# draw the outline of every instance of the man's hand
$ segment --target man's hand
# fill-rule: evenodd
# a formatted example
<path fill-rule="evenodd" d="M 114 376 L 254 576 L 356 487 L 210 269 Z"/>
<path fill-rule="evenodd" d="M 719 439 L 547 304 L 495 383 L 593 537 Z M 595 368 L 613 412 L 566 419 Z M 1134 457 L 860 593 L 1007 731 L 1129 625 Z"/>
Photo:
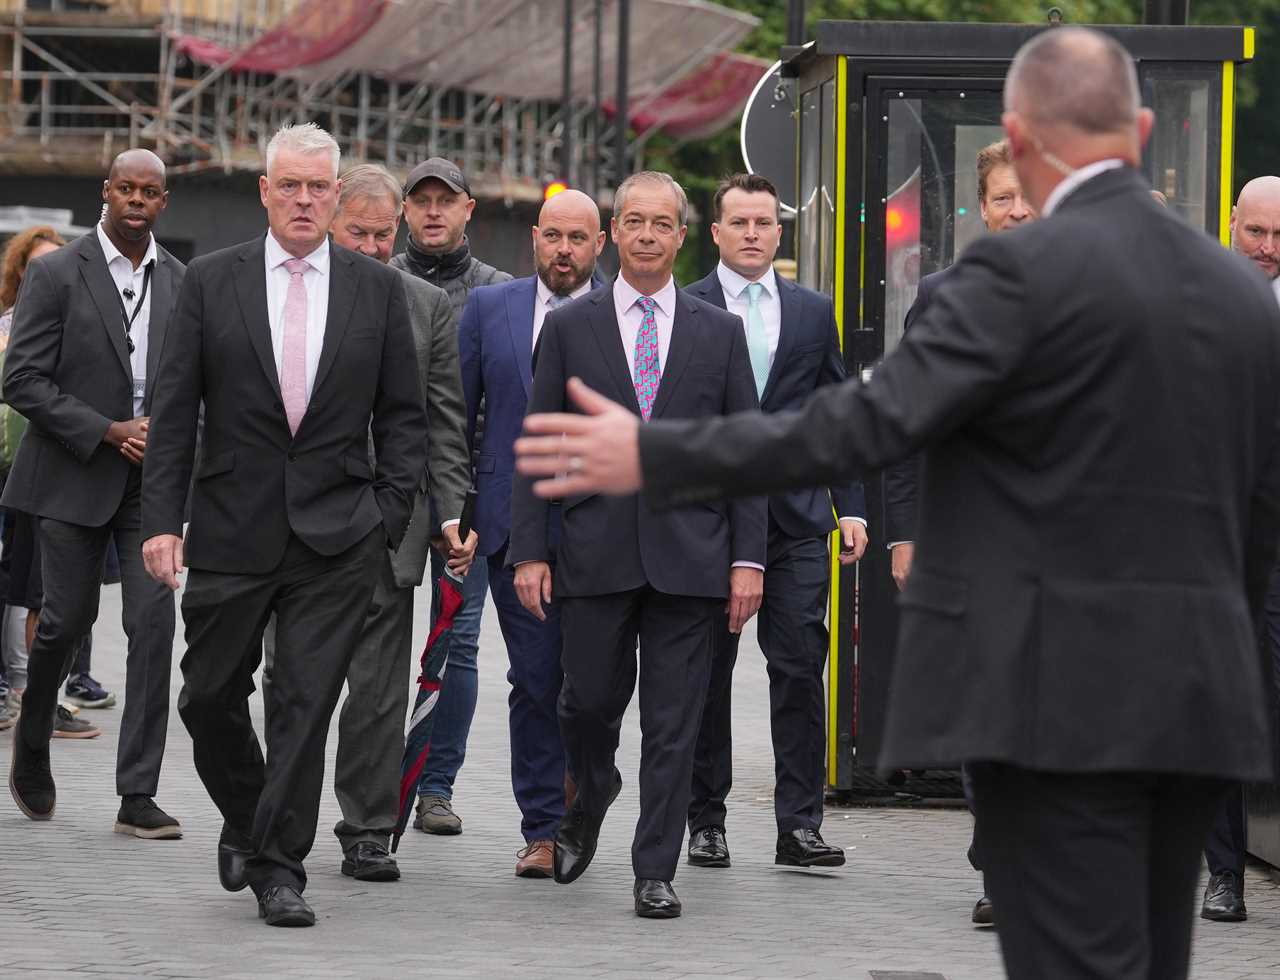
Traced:
<path fill-rule="evenodd" d="M 442 528 L 444 544 L 447 548 L 447 562 L 449 569 L 459 576 L 465 576 L 474 560 L 478 542 L 478 535 L 474 528 L 470 530 L 465 544 L 461 541 L 459 533 L 459 525 L 453 524 Z"/>
<path fill-rule="evenodd" d="M 754 568 L 739 566 L 730 569 L 730 595 L 727 607 L 730 632 L 736 634 L 741 632 L 745 624 L 760 608 L 763 597 L 763 571 Z"/>
<path fill-rule="evenodd" d="M 142 549 L 145 568 L 152 578 L 175 591 L 179 586 L 178 575 L 184 570 L 183 553 L 183 541 L 180 536 L 171 534 L 160 534 L 143 541 Z"/>
<path fill-rule="evenodd" d="M 540 621 L 546 621 L 546 614 L 543 607 L 544 603 L 549 604 L 552 599 L 552 573 L 549 563 L 540 561 L 531 561 L 518 564 L 514 570 L 514 584 L 519 600 L 524 607 Z"/>
<path fill-rule="evenodd" d="M 141 418 L 111 423 L 104 437 L 103 441 L 115 448 L 128 460 L 135 465 L 141 465 L 143 460 L 150 417 Z"/>
<path fill-rule="evenodd" d="M 899 590 L 903 589 L 910 574 L 914 552 L 914 542 L 903 542 L 893 546 L 891 550 L 891 570 L 893 578 Z"/>
<path fill-rule="evenodd" d="M 841 546 L 838 557 L 841 565 L 849 565 L 858 562 L 863 556 L 868 544 L 868 534 L 866 528 L 862 522 L 854 519 L 840 519 Z"/>
<path fill-rule="evenodd" d="M 526 417 L 524 424 L 526 435 L 516 441 L 517 470 L 524 475 L 543 478 L 534 483 L 534 491 L 539 497 L 554 498 L 598 492 L 620 495 L 636 492 L 642 485 L 638 443 L 639 418 L 621 406 L 589 388 L 580 379 L 571 378 L 566 389 L 571 399 L 585 414 L 559 413 L 537 413 Z"/>

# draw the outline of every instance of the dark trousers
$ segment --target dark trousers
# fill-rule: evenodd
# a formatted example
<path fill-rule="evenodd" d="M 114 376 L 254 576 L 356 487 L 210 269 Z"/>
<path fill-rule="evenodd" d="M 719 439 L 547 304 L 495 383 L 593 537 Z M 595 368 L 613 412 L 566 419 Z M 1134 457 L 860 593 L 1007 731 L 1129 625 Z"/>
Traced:
<path fill-rule="evenodd" d="M 119 548 L 123 607 L 122 622 L 127 639 L 125 700 L 117 750 L 116 781 L 118 795 L 156 795 L 166 740 L 175 610 L 173 593 L 146 573 L 141 554 L 139 475 L 132 472 L 121 505 L 111 520 L 101 527 L 87 527 L 45 518 L 38 522 L 44 584 L 44 599 L 29 658 L 28 679 L 18 731 L 32 748 L 43 748 L 51 737 L 54 712 L 60 688 L 97 617 L 105 555 L 113 533 Z"/>
<path fill-rule="evenodd" d="M 577 780 L 579 801 L 589 814 L 599 815 L 606 807 L 615 777 L 614 761 L 623 717 L 637 684 L 637 658 L 641 717 L 640 814 L 633 841 L 632 858 L 635 877 L 672 881 L 684 838 L 684 816 L 688 807 L 695 745 L 709 674 L 713 633 L 726 600 L 667 595 L 646 587 L 625 592 L 594 597 L 567 597 L 561 600 L 564 681 L 559 704 L 560 724 L 569 767 Z"/>
<path fill-rule="evenodd" d="M 775 764 L 775 816 L 779 832 L 821 828 L 825 777 L 825 744 L 823 675 L 828 642 L 825 618 L 829 586 L 829 558 L 825 538 L 791 538 L 771 528 L 764 584 L 764 598 L 759 613 L 757 633 L 769 676 L 770 718 Z M 724 827 L 726 815 L 725 801 L 732 785 L 731 704 L 732 679 L 740 638 L 727 630 L 727 615 L 718 616 L 709 686 L 696 746 L 688 824 L 691 832 L 713 825 Z"/>
<path fill-rule="evenodd" d="M 1082 774 L 1046 773 L 996 763 L 975 763 L 971 768 L 987 889 L 999 916 L 999 936 L 1009 980 L 1180 980 L 1187 976 L 1201 847 L 1227 784 L 1220 780 L 1174 774 L 1128 773 Z"/>
<path fill-rule="evenodd" d="M 547 619 L 541 622 L 520 604 L 514 586 L 514 569 L 504 567 L 506 547 L 488 557 L 488 582 L 508 654 L 509 710 L 512 788 L 522 815 L 521 829 L 526 842 L 553 839 L 564 812 L 565 757 L 558 720 L 557 705 L 562 684 L 560 605 L 556 602 L 546 609 Z"/>
<path fill-rule="evenodd" d="M 388 846 L 398 817 L 400 765 L 404 749 L 405 718 L 408 711 L 414 589 L 397 587 L 389 550 L 378 561 L 376 585 L 346 677 L 348 694 L 340 710 L 333 785 L 343 817 L 333 828 L 344 853 L 364 840 Z M 263 697 L 268 716 L 272 708 L 277 623 L 273 617 L 264 633 Z"/>
<path fill-rule="evenodd" d="M 179 698 L 179 712 L 191 736 L 197 772 L 233 835 L 253 847 L 246 874 L 256 895 L 277 884 L 305 888 L 304 860 L 314 841 L 324 773 L 324 754 L 329 723 L 360 635 L 378 574 L 377 562 L 386 549 L 386 533 L 378 526 L 358 544 L 335 556 L 322 556 L 291 536 L 279 567 L 266 574 L 233 574 L 191 569 L 182 602 L 188 648 L 181 664 L 185 683 Z M 277 617 L 275 657 L 266 732 L 267 757 L 265 762 L 250 717 L 248 699 L 254 688 L 252 676 L 261 659 L 264 628 L 273 612 Z"/>

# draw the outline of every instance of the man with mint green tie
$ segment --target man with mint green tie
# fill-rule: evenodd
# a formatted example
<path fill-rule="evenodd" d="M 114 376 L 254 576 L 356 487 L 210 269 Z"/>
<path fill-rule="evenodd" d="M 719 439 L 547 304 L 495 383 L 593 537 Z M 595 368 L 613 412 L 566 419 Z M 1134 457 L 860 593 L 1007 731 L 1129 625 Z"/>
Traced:
<path fill-rule="evenodd" d="M 768 548 L 758 635 L 770 679 L 771 727 L 775 758 L 776 864 L 805 867 L 843 865 L 843 849 L 825 844 L 820 833 L 823 811 L 825 737 L 823 701 L 823 672 L 828 642 L 825 620 L 828 592 L 828 536 L 839 516 L 841 564 L 855 563 L 867 547 L 863 486 L 855 482 L 772 495 L 769 499 Z M 694 296 L 737 315 L 742 320 L 761 409 L 768 413 L 800 406 L 818 386 L 842 382 L 846 375 L 830 298 L 776 276 L 771 264 L 782 237 L 776 188 L 762 175 L 738 174 L 723 181 L 715 194 L 712 234 L 720 250 L 720 263 L 712 274 L 688 288 Z M 730 694 L 739 638 L 723 621 L 717 635 L 709 687 L 697 744 L 689 815 L 689 864 L 705 867 L 727 867 L 731 863 L 725 830 L 726 800 L 732 781 Z"/>

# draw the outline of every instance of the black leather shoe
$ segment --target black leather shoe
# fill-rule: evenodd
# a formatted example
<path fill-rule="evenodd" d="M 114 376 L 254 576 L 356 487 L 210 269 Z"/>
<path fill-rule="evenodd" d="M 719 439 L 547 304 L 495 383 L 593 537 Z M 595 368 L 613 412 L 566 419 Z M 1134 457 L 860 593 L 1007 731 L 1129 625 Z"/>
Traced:
<path fill-rule="evenodd" d="M 274 886 L 265 891 L 258 899 L 259 915 L 269 926 L 292 927 L 306 927 L 315 925 L 315 916 L 313 911 L 297 890 L 290 886 Z"/>
<path fill-rule="evenodd" d="M 993 925 L 995 921 L 992 903 L 986 895 L 983 895 L 975 905 L 971 916 L 971 920 L 974 924 L 981 925 Z"/>
<path fill-rule="evenodd" d="M 248 885 L 247 870 L 247 863 L 254 852 L 247 840 L 225 825 L 217 847 L 219 881 L 224 889 L 234 892 L 244 889 Z"/>
<path fill-rule="evenodd" d="M 400 871 L 395 859 L 391 856 L 385 846 L 372 841 L 362 841 L 355 844 L 345 855 L 341 865 L 342 874 L 360 881 L 380 882 L 393 881 L 400 879 Z"/>
<path fill-rule="evenodd" d="M 580 877 L 592 861 L 596 850 L 600 829 L 605 813 L 601 813 L 597 819 L 592 817 L 584 810 L 580 794 L 564 816 L 556 835 L 553 857 L 553 870 L 555 880 L 560 883 L 570 883 Z M 605 812 L 620 793 L 622 782 L 620 773 L 615 768 L 613 789 L 605 806 Z"/>
<path fill-rule="evenodd" d="M 1211 874 L 1205 893 L 1200 916 L 1207 920 L 1223 922 L 1238 922 L 1247 920 L 1247 912 L 1243 896 L 1243 879 L 1234 871 Z"/>
<path fill-rule="evenodd" d="M 713 868 L 728 868 L 731 864 L 724 827 L 713 825 L 691 832 L 688 848 L 687 858 L 689 865 Z"/>
<path fill-rule="evenodd" d="M 682 905 L 675 893 L 670 882 L 651 879 L 637 879 L 634 886 L 635 912 L 639 917 L 665 919 L 679 917 L 682 912 Z"/>
<path fill-rule="evenodd" d="M 47 746 L 41 751 L 34 751 L 26 746 L 22 733 L 21 721 L 14 736 L 9 784 L 12 797 L 19 808 L 29 819 L 36 821 L 48 821 L 53 817 L 56 801 L 56 788 L 52 777 Z"/>
<path fill-rule="evenodd" d="M 779 833 L 775 861 L 776 865 L 800 867 L 837 867 L 845 864 L 845 853 L 839 848 L 826 844 L 817 830 L 808 828 Z"/>

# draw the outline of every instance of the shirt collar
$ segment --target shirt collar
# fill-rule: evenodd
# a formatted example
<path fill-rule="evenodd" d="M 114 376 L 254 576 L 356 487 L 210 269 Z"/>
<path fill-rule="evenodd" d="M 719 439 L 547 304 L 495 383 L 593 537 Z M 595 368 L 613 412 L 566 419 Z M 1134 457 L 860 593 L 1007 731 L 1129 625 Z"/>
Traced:
<path fill-rule="evenodd" d="M 717 275 L 723 291 L 727 297 L 739 298 L 752 282 L 731 268 L 722 261 L 717 266 Z M 777 297 L 778 293 L 774 269 L 770 266 L 760 278 L 754 281 L 759 283 L 764 289 L 765 293 L 771 297 Z"/>
<path fill-rule="evenodd" d="M 536 289 L 536 295 L 539 302 L 544 306 L 548 305 L 554 295 L 539 275 L 535 275 Z M 593 280 L 589 279 L 568 295 L 570 299 L 576 299 L 590 291 Z"/>
<path fill-rule="evenodd" d="M 673 278 L 669 278 L 666 284 L 659 290 L 649 295 L 654 301 L 658 309 L 665 315 L 674 317 L 676 294 L 676 290 Z M 620 302 L 620 309 L 627 312 L 643 294 L 638 291 L 627 281 L 623 275 L 619 274 L 615 280 L 614 291 L 615 298 Z"/>
<path fill-rule="evenodd" d="M 99 242 L 104 252 L 108 266 L 117 259 L 121 259 L 129 264 L 131 270 L 133 269 L 132 262 L 117 249 L 106 233 L 100 221 L 95 227 Z M 148 247 L 142 262 L 138 267 L 139 270 L 144 269 L 147 264 L 156 262 L 158 257 L 155 237 L 149 233 L 149 240 Z"/>
<path fill-rule="evenodd" d="M 1088 181 L 1105 172 L 1125 166 L 1125 161 L 1118 158 L 1110 158 L 1089 164 L 1076 170 L 1062 180 L 1052 191 L 1041 210 L 1040 218 L 1048 218 L 1068 196 Z"/>
<path fill-rule="evenodd" d="M 265 244 L 267 267 L 272 271 L 294 256 L 287 252 L 270 230 L 267 231 Z M 327 235 L 314 251 L 303 258 L 312 268 L 323 275 L 327 275 L 330 255 L 330 244 Z"/>

